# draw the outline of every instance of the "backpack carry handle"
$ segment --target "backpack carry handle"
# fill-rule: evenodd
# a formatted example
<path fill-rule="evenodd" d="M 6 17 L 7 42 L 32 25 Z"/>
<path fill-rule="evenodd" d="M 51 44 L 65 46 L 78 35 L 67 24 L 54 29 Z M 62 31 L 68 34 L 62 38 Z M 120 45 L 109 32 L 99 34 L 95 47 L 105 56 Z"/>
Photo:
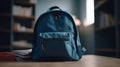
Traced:
<path fill-rule="evenodd" d="M 57 10 L 61 10 L 58 6 L 54 6 L 50 8 L 49 7 L 48 11 Z"/>

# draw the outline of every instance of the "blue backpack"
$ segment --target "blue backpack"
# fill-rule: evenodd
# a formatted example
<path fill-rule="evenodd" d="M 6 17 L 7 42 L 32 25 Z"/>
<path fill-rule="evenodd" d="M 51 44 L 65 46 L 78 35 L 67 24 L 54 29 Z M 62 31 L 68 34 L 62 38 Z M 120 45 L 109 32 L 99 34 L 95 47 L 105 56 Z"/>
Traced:
<path fill-rule="evenodd" d="M 70 61 L 79 60 L 82 56 L 85 50 L 85 48 L 81 46 L 79 35 L 74 21 L 72 17 L 66 12 L 61 10 L 59 7 L 55 6 L 53 7 L 52 7 L 45 13 L 40 16 L 37 21 L 35 25 L 34 32 L 34 37 L 35 43 L 33 47 L 32 56 L 32 60 L 35 61 Z"/>

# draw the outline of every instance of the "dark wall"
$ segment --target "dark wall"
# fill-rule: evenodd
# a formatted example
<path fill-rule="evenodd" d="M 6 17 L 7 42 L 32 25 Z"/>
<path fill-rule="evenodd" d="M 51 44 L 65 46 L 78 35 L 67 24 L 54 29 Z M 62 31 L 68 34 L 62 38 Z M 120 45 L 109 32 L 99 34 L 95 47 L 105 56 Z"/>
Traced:
<path fill-rule="evenodd" d="M 76 1 L 72 0 L 38 0 L 37 4 L 36 5 L 36 9 L 35 14 L 36 12 L 35 16 L 36 14 L 36 19 L 43 13 L 48 10 L 48 8 L 52 7 L 53 6 L 58 6 L 65 11 L 66 11 L 74 15 L 78 14 L 76 13 L 77 9 L 76 6 L 77 6 L 76 2 L 77 4 L 77 0 Z"/>

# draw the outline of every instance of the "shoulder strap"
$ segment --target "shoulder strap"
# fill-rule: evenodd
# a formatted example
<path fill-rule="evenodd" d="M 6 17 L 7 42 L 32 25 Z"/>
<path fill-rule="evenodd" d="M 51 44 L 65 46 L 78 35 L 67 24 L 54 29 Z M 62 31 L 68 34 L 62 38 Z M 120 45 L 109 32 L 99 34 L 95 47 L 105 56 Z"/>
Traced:
<path fill-rule="evenodd" d="M 79 56 L 80 58 L 82 53 L 83 54 L 86 50 L 81 44 L 81 43 L 77 41 L 79 40 L 80 42 L 78 31 L 76 26 L 72 17 L 68 14 L 68 15 L 72 22 L 74 31 L 75 31 L 74 34 L 75 36 L 74 37 L 75 43 L 76 51 Z M 81 47 L 81 48 L 80 49 L 80 47 Z M 83 52 L 80 52 L 81 51 Z"/>

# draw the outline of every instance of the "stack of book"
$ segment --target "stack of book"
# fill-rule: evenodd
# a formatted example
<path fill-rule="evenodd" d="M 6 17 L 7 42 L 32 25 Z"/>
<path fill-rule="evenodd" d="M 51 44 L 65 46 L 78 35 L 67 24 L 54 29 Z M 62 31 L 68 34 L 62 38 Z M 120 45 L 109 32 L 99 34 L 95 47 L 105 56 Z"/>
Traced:
<path fill-rule="evenodd" d="M 19 61 L 21 62 L 22 61 L 31 61 L 31 55 L 32 49 L 26 49 L 24 50 L 15 50 L 11 51 L 16 55 L 16 61 L 20 62 Z"/>
<path fill-rule="evenodd" d="M 14 22 L 13 25 L 13 30 L 16 31 L 25 32 L 25 31 L 29 32 L 33 32 L 33 29 L 32 28 L 28 28 L 25 26 L 24 26 L 17 22 Z"/>
<path fill-rule="evenodd" d="M 32 14 L 33 8 L 31 7 L 25 7 L 17 5 L 13 5 L 13 15 L 24 16 L 28 17 L 32 16 Z"/>

